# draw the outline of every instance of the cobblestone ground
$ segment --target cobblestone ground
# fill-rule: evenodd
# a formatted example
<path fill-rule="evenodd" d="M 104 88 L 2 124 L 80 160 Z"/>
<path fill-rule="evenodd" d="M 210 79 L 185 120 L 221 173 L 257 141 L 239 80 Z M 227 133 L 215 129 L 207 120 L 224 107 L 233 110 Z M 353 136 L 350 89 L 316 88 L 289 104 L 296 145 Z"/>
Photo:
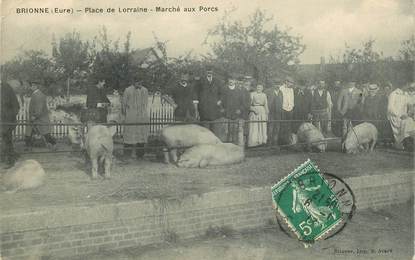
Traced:
<path fill-rule="evenodd" d="M 311 248 L 306 248 L 300 243 L 280 231 L 278 227 L 272 226 L 262 230 L 257 230 L 246 233 L 234 233 L 229 230 L 222 232 L 217 232 L 216 236 L 210 236 L 190 241 L 182 241 L 143 248 L 134 248 L 86 256 L 78 259 L 108 260 L 113 259 L 195 259 L 277 259 L 412 259 L 414 245 L 413 202 L 377 210 L 370 210 L 358 211 L 342 232 L 327 240 L 315 243 Z"/>

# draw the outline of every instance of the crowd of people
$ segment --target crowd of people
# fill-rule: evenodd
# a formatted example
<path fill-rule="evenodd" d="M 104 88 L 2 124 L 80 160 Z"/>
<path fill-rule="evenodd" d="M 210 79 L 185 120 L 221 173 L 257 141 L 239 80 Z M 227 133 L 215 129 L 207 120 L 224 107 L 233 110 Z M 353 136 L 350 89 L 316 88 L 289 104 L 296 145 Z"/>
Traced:
<path fill-rule="evenodd" d="M 344 137 L 350 127 L 364 121 L 372 122 L 378 129 L 381 140 L 392 140 L 397 150 L 409 145 L 413 149 L 415 102 L 415 83 L 408 83 L 401 87 L 383 86 L 382 90 L 377 84 L 359 84 L 353 81 L 344 82 L 336 81 L 330 87 L 323 78 L 311 84 L 295 80 L 289 76 L 273 79 L 270 85 L 265 86 L 249 76 L 230 76 L 225 83 L 217 78 L 212 70 L 207 70 L 205 75 L 198 80 L 191 80 L 188 73 L 182 73 L 178 81 L 167 87 L 163 98 L 174 105 L 174 117 L 177 122 L 199 122 L 214 132 L 222 141 L 238 143 L 238 122 L 244 121 L 245 144 L 249 147 L 268 145 L 277 146 L 290 144 L 292 135 L 304 121 L 312 122 L 326 137 Z M 126 157 L 131 157 L 134 149 L 137 158 L 141 158 L 145 155 L 143 148 L 148 141 L 149 133 L 149 125 L 133 125 L 137 123 L 149 123 L 148 106 L 148 91 L 139 78 L 134 78 L 120 97 L 120 119 L 113 120 L 119 123 L 125 123 L 123 137 Z M 9 81 L 1 83 L 1 121 L 9 123 L 1 125 L 2 135 L 2 159 L 12 166 L 17 156 L 13 149 L 12 134 L 15 128 L 16 118 L 19 111 L 19 103 L 16 95 L 22 95 L 22 87 Z M 56 140 L 50 135 L 49 114 L 45 95 L 41 90 L 41 82 L 33 81 L 30 86 L 31 96 L 29 107 L 29 124 L 26 128 L 26 146 L 31 148 L 34 135 L 40 136 L 52 149 L 56 149 Z M 106 123 L 109 117 L 108 112 L 110 102 L 106 95 L 105 80 L 98 80 L 96 84 L 89 86 L 87 90 L 86 112 L 82 121 L 93 121 L 97 123 Z"/>
<path fill-rule="evenodd" d="M 376 84 L 369 83 L 359 84 L 354 81 L 343 82 L 335 81 L 333 85 L 329 87 L 323 78 L 314 83 L 307 84 L 301 81 L 296 81 L 291 77 L 275 78 L 268 87 L 258 83 L 250 76 L 230 76 L 225 84 L 215 78 L 213 71 L 207 70 L 205 77 L 191 83 L 187 74 L 183 74 L 178 83 L 167 90 L 167 94 L 173 99 L 175 106 L 175 118 L 179 121 L 195 121 L 199 120 L 225 142 L 236 142 L 237 134 L 236 120 L 249 120 L 246 127 L 246 146 L 251 147 L 268 144 L 276 146 L 290 143 L 290 135 L 296 132 L 301 123 L 307 121 L 311 122 L 322 132 L 325 137 L 344 137 L 350 127 L 365 121 L 373 123 L 379 131 L 380 139 L 386 142 L 394 142 L 396 148 L 402 149 L 403 139 L 414 135 L 411 123 L 404 130 L 401 121 L 413 119 L 413 108 L 415 101 L 415 83 L 409 83 L 402 87 L 393 88 L 390 84 L 381 88 Z M 226 131 L 222 130 L 225 123 Z"/>

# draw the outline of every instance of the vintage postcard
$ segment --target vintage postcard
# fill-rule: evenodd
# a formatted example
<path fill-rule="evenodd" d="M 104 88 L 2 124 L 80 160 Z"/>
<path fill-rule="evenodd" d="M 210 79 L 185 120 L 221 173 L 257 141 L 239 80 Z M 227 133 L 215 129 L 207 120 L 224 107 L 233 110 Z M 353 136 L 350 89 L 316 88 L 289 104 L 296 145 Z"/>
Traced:
<path fill-rule="evenodd" d="M 414 255 L 414 225 L 415 69 L 414 0 L 356 0 L 344 1 L 322 0 L 227 0 L 1 0 L 0 37 L 0 115 L 0 259 L 353 259 L 412 259 Z"/>

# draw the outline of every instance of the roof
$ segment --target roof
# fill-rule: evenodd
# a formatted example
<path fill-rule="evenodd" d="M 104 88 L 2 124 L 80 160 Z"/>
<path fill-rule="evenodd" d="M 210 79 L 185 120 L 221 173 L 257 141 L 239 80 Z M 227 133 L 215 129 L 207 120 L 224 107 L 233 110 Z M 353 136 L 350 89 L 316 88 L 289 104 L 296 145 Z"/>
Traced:
<path fill-rule="evenodd" d="M 149 48 L 141 49 L 137 49 L 131 52 L 131 55 L 133 62 L 138 63 L 136 64 L 140 65 L 145 62 L 148 63 L 152 63 L 160 60 L 160 58 L 156 51 L 152 48 L 151 47 Z"/>

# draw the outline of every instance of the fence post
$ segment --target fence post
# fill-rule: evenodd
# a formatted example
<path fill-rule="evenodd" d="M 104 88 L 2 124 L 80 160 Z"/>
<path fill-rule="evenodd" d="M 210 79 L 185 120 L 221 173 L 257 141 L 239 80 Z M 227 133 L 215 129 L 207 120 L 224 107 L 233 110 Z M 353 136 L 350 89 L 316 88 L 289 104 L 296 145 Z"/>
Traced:
<path fill-rule="evenodd" d="M 245 121 L 242 119 L 240 119 L 237 121 L 238 125 L 238 145 L 242 147 L 246 146 L 245 145 L 244 134 L 244 127 Z"/>

